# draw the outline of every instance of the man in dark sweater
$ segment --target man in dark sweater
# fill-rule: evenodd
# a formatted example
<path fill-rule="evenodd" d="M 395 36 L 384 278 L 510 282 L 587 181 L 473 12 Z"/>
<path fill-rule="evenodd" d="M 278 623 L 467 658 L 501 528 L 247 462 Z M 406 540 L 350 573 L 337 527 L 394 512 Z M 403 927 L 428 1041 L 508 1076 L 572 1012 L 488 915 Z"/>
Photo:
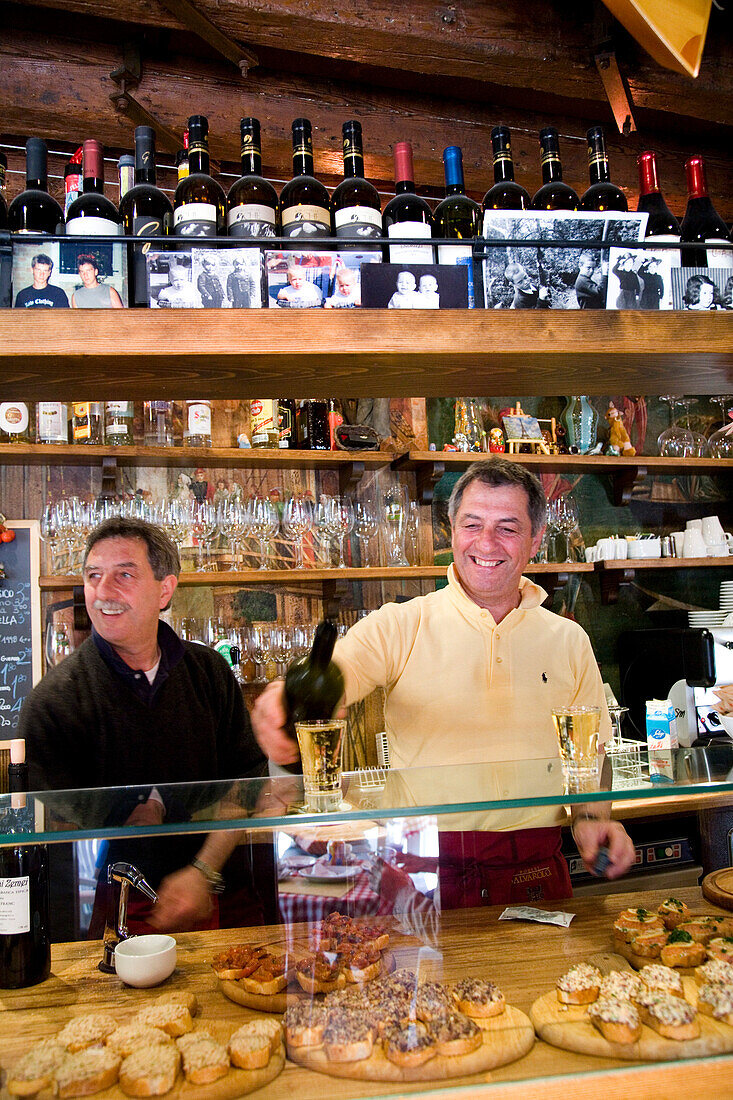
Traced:
<path fill-rule="evenodd" d="M 104 521 L 88 537 L 84 562 L 85 604 L 93 626 L 92 635 L 60 665 L 50 671 L 29 696 L 21 712 L 19 734 L 26 742 L 32 789 L 57 791 L 126 786 L 127 790 L 103 791 L 74 803 L 66 796 L 59 796 L 57 810 L 84 825 L 148 825 L 186 821 L 206 804 L 211 806 L 224 792 L 218 787 L 179 788 L 176 794 L 163 785 L 236 779 L 264 774 L 267 764 L 255 740 L 239 688 L 224 658 L 206 646 L 182 641 L 158 616 L 171 602 L 180 568 L 176 547 L 160 529 L 141 520 L 119 517 Z M 203 837 L 191 834 L 150 841 L 112 841 L 107 860 L 122 859 L 137 864 L 160 895 L 148 919 L 153 927 L 181 929 L 202 924 L 212 913 L 212 890 L 222 883 L 221 870 L 239 838 L 237 833 L 217 830 Z"/>

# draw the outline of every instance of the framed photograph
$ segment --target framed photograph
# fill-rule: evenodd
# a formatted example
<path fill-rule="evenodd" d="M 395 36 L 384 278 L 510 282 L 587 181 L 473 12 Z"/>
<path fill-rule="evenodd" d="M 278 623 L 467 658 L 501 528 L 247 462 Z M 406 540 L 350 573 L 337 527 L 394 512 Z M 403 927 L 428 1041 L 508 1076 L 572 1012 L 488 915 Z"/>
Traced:
<path fill-rule="evenodd" d="M 502 422 L 506 443 L 526 443 L 539 441 L 543 443 L 544 439 L 539 422 L 535 417 L 528 415 L 511 415 L 502 417 Z"/>
<path fill-rule="evenodd" d="M 468 308 L 468 274 L 466 265 L 455 266 L 432 264 L 382 264 L 372 269 L 362 271 L 363 305 L 369 308 L 414 309 Z"/>
<path fill-rule="evenodd" d="M 149 252 L 146 257 L 149 289 L 149 308 L 203 308 L 203 302 L 192 278 L 192 249 L 178 252 Z"/>
<path fill-rule="evenodd" d="M 201 297 L 203 308 L 261 308 L 263 300 L 262 289 L 262 257 L 259 247 L 225 248 L 195 247 L 191 249 L 192 283 Z"/>
<path fill-rule="evenodd" d="M 127 250 L 123 243 L 101 243 L 92 238 L 75 238 L 31 244 L 13 241 L 12 281 L 13 285 L 12 298 L 14 308 L 122 308 L 128 306 Z"/>
<path fill-rule="evenodd" d="M 486 211 L 484 215 L 484 233 L 487 254 L 483 261 L 484 296 L 486 309 L 606 309 L 609 250 L 611 245 L 643 241 L 647 218 L 646 213 L 593 213 L 550 211 L 522 212 Z M 502 245 L 506 240 L 516 240 L 520 244 Z"/>
<path fill-rule="evenodd" d="M 680 262 L 679 251 L 675 249 L 637 249 L 631 250 L 615 247 L 609 250 L 606 309 L 669 310 L 673 308 L 671 271 Z"/>
<path fill-rule="evenodd" d="M 672 309 L 679 310 L 712 311 L 733 309 L 733 273 L 730 268 L 689 268 L 675 267 L 671 272 Z"/>
<path fill-rule="evenodd" d="M 265 258 L 268 306 L 275 308 L 296 308 L 300 309 L 323 308 L 330 309 L 359 308 L 362 304 L 362 283 L 364 270 L 381 262 L 380 252 L 343 250 L 335 252 L 266 251 Z"/>

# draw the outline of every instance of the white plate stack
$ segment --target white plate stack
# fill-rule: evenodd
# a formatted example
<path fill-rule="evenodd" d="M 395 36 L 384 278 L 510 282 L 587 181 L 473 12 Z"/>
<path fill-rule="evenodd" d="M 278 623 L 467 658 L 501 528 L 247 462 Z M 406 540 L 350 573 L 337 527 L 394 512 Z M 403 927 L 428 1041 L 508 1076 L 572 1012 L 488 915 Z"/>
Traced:
<path fill-rule="evenodd" d="M 728 616 L 732 613 L 724 609 L 717 611 L 712 610 L 688 611 L 688 626 L 695 628 L 713 628 L 722 626 Z"/>
<path fill-rule="evenodd" d="M 722 625 L 727 626 L 733 626 L 733 581 L 723 581 L 720 586 L 720 606 L 721 610 L 725 611 L 726 615 Z"/>

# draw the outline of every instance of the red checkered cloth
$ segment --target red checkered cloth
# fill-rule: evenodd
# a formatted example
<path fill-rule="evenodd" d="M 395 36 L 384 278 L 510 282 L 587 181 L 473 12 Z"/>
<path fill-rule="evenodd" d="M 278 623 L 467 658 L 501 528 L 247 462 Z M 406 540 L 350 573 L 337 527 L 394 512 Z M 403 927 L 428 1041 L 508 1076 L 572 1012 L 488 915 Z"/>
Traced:
<path fill-rule="evenodd" d="M 283 923 L 309 922 L 314 923 L 322 920 L 334 911 L 353 917 L 384 915 L 391 912 L 392 905 L 369 888 L 367 872 L 362 872 L 356 877 L 353 887 L 341 898 L 326 897 L 316 894 L 295 894 L 280 890 L 279 895 L 279 907 L 280 917 Z"/>

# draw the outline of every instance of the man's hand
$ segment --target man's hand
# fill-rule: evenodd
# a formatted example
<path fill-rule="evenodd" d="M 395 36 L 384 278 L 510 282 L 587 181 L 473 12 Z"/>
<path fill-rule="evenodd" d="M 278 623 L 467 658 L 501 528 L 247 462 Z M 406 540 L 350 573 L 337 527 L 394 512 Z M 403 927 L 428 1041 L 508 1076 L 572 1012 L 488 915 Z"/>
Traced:
<path fill-rule="evenodd" d="M 612 880 L 624 874 L 635 863 L 635 851 L 633 843 L 621 822 L 580 816 L 574 821 L 572 827 L 572 834 L 586 868 L 595 875 L 593 867 L 600 848 L 605 847 L 608 851 L 609 864 L 602 876 Z"/>
<path fill-rule="evenodd" d="M 124 825 L 143 826 L 161 825 L 165 815 L 165 808 L 161 801 L 150 797 L 147 801 L 139 803 L 135 807 L 125 822 Z"/>
<path fill-rule="evenodd" d="M 267 685 L 256 701 L 251 713 L 252 727 L 260 747 L 267 757 L 276 764 L 282 765 L 294 763 L 299 759 L 298 747 L 286 730 L 286 713 L 284 691 L 284 682 L 274 681 Z"/>
<path fill-rule="evenodd" d="M 158 902 L 153 906 L 148 920 L 149 924 L 160 931 L 171 932 L 193 930 L 208 919 L 213 908 L 209 885 L 201 872 L 190 865 L 162 879 L 158 892 Z"/>

